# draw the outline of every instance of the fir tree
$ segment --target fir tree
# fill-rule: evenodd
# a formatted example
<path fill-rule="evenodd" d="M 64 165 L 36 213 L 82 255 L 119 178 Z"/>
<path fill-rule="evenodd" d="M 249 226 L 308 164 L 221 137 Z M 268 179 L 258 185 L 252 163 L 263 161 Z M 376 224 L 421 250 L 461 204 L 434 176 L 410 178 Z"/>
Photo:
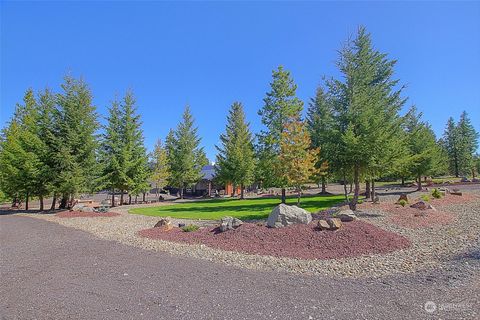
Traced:
<path fill-rule="evenodd" d="M 262 124 L 267 128 L 259 134 L 259 144 L 257 147 L 257 155 L 259 160 L 258 169 L 258 178 L 261 180 L 263 187 L 274 186 L 282 188 L 282 203 L 286 202 L 285 189 L 287 182 L 284 178 L 276 176 L 271 169 L 276 166 L 279 160 L 280 146 L 283 131 L 286 124 L 292 121 L 300 119 L 303 108 L 303 103 L 296 95 L 297 86 L 294 82 L 289 72 L 280 67 L 272 72 L 271 90 L 266 95 L 264 99 L 264 106 L 260 109 L 258 113 L 261 117 Z"/>
<path fill-rule="evenodd" d="M 370 36 L 364 27 L 360 27 L 356 38 L 345 46 L 340 52 L 340 58 L 337 64 L 345 80 L 328 80 L 327 85 L 329 90 L 328 94 L 332 99 L 330 115 L 334 124 L 330 133 L 334 143 L 332 150 L 336 151 L 331 155 L 336 159 L 337 173 L 345 178 L 351 174 L 354 186 L 354 194 L 350 203 L 350 209 L 355 210 L 357 204 L 361 178 L 378 175 L 378 169 L 392 157 L 391 151 L 396 149 L 391 145 L 397 140 L 396 133 L 400 130 L 401 120 L 398 113 L 405 100 L 400 97 L 401 89 L 397 89 L 398 80 L 392 79 L 394 66 L 396 61 L 388 59 L 386 54 L 381 53 L 373 47 Z"/>
<path fill-rule="evenodd" d="M 56 125 L 55 132 L 58 138 L 54 161 L 56 161 L 57 176 L 55 189 L 62 195 L 61 208 L 67 207 L 69 200 L 72 202 L 75 195 L 81 192 L 92 192 L 95 188 L 95 178 L 98 174 L 97 160 L 96 156 L 97 142 L 96 131 L 98 127 L 97 116 L 95 108 L 92 104 L 92 96 L 90 90 L 84 81 L 67 76 L 62 85 L 63 92 L 57 95 L 57 105 L 58 109 L 56 113 L 55 124 Z"/>
<path fill-rule="evenodd" d="M 198 182 L 202 177 L 201 170 L 208 162 L 203 149 L 199 146 L 200 142 L 197 131 L 198 131 L 194 124 L 194 120 L 187 105 L 182 117 L 182 121 L 178 125 L 175 131 L 171 131 L 167 137 L 166 142 L 166 146 L 168 157 L 168 163 L 171 170 L 171 175 L 169 181 L 170 185 L 179 189 L 181 198 L 183 198 L 185 188 Z"/>
<path fill-rule="evenodd" d="M 314 179 L 317 183 L 321 183 L 321 194 L 326 194 L 326 183 L 329 172 L 330 163 L 335 163 L 335 159 L 328 158 L 329 150 L 332 143 L 330 133 L 332 129 L 332 122 L 329 103 L 325 93 L 321 87 L 318 86 L 315 97 L 311 99 L 307 113 L 307 126 L 311 139 L 311 147 L 314 149 L 320 149 L 319 156 L 316 162 L 316 168 L 317 168 Z"/>
<path fill-rule="evenodd" d="M 417 112 L 416 108 L 412 106 L 405 118 L 406 122 L 405 125 L 410 156 L 409 161 L 409 166 L 411 174 L 417 179 L 418 185 L 418 190 L 422 190 L 422 176 L 434 174 L 439 171 L 441 171 L 443 161 L 442 156 L 441 146 L 437 143 L 435 135 L 429 124 L 421 121 L 422 114 Z"/>
<path fill-rule="evenodd" d="M 238 186 L 240 186 L 242 200 L 244 197 L 244 190 L 245 186 L 253 182 L 254 176 L 254 167 L 255 163 L 252 134 L 249 129 L 249 125 L 246 121 L 244 111 L 241 103 L 236 102 L 232 105 L 227 118 L 227 123 L 225 132 L 220 136 L 221 146 L 216 148 L 219 152 L 216 163 L 217 167 L 217 175 L 219 179 L 227 183 L 233 183 L 234 194 Z"/>

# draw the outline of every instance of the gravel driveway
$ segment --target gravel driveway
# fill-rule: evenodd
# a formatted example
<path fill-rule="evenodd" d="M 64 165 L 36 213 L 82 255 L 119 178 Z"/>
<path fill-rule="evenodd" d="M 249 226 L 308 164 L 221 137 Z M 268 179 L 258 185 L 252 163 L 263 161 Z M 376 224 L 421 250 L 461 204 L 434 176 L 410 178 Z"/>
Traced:
<path fill-rule="evenodd" d="M 388 276 L 375 279 L 337 279 L 319 276 L 306 276 L 272 271 L 266 272 L 243 269 L 183 256 L 144 250 L 112 241 L 101 240 L 85 232 L 38 219 L 11 215 L 0 217 L 1 262 L 0 319 L 375 319 L 474 319 L 479 317 L 480 297 L 480 251 L 478 247 L 465 256 L 455 258 L 441 270 L 419 272 L 409 275 Z M 433 301 L 437 309 L 432 313 L 425 312 L 424 306 L 426 301 Z"/>

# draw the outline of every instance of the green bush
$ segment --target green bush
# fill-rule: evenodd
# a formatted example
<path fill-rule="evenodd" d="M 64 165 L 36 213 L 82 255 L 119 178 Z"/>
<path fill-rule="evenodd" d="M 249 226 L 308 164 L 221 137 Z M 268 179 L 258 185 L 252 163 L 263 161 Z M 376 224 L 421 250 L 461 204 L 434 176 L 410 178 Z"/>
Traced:
<path fill-rule="evenodd" d="M 428 202 L 429 200 L 430 202 L 430 196 L 428 195 L 422 195 L 420 198 L 424 201 Z"/>
<path fill-rule="evenodd" d="M 399 200 L 398 203 L 400 205 L 403 207 L 405 207 L 406 206 L 408 202 L 406 200 L 402 199 L 403 200 Z"/>
<path fill-rule="evenodd" d="M 361 199 L 360 198 L 357 202 L 358 204 L 362 204 L 364 201 Z"/>
<path fill-rule="evenodd" d="M 191 224 L 186 226 L 185 226 L 181 228 L 184 232 L 193 232 L 198 230 L 199 228 L 199 226 Z"/>
<path fill-rule="evenodd" d="M 437 199 L 441 198 L 442 196 L 441 192 L 437 189 L 435 188 L 432 192 L 432 196 Z"/>

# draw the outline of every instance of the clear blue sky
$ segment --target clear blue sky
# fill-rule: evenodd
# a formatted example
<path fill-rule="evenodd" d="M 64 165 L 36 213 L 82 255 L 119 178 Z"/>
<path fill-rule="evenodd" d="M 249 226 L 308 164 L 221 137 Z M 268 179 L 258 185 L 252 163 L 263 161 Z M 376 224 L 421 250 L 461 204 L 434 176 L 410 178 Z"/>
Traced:
<path fill-rule="evenodd" d="M 306 102 L 312 96 L 323 75 L 337 75 L 334 64 L 340 45 L 363 23 L 371 33 L 376 47 L 398 60 L 396 76 L 409 86 L 405 92 L 411 104 L 417 105 L 438 135 L 442 133 L 448 116 L 458 117 L 463 109 L 468 112 L 476 128 L 480 132 L 480 2 L 367 2 L 363 3 L 321 2 L 294 3 L 290 2 L 190 2 L 176 3 L 154 2 L 40 2 L 34 3 L 1 1 L 1 73 L 0 126 L 5 125 L 26 88 L 42 89 L 47 86 L 57 90 L 64 74 L 68 72 L 75 76 L 81 76 L 90 84 L 99 113 L 105 115 L 107 106 L 115 95 L 122 95 L 128 87 L 134 90 L 142 116 L 147 148 L 151 149 L 157 138 L 164 138 L 170 128 L 176 126 L 186 103 L 190 104 L 208 157 L 213 161 L 218 137 L 224 128 L 226 113 L 234 100 L 243 102 L 253 131 L 258 131 L 262 127 L 257 112 L 268 89 L 272 70 L 281 64 L 291 72 L 298 85 L 298 96 Z"/>

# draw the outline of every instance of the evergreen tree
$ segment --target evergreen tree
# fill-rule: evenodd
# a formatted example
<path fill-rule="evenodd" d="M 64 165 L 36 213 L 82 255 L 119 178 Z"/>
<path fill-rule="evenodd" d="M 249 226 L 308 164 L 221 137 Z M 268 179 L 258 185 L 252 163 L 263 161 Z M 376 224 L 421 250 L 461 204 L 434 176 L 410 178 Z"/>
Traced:
<path fill-rule="evenodd" d="M 315 179 L 317 183 L 321 183 L 321 194 L 326 194 L 326 181 L 329 174 L 329 164 L 335 162 L 335 159 L 328 158 L 329 148 L 331 144 L 330 137 L 331 137 L 330 133 L 332 129 L 332 120 L 330 112 L 330 108 L 328 100 L 322 88 L 318 87 L 314 98 L 312 98 L 308 108 L 306 121 L 308 130 L 311 138 L 311 147 L 314 149 L 320 149 L 319 156 L 316 162 L 316 166 Z"/>
<path fill-rule="evenodd" d="M 115 207 L 115 189 L 119 190 L 125 186 L 126 176 L 127 176 L 125 166 L 122 166 L 122 160 L 123 138 L 122 127 L 120 113 L 120 105 L 118 101 L 114 100 L 108 111 L 109 115 L 107 118 L 107 125 L 105 126 L 100 148 L 100 158 L 102 170 L 99 183 L 102 187 L 112 191 L 111 206 Z"/>
<path fill-rule="evenodd" d="M 405 126 L 406 130 L 410 157 L 409 164 L 411 174 L 417 179 L 418 185 L 418 190 L 422 190 L 422 176 L 434 174 L 442 169 L 442 155 L 441 146 L 437 143 L 435 135 L 429 124 L 421 121 L 422 114 L 417 112 L 415 107 L 412 107 L 409 111 L 405 118 L 406 120 Z"/>
<path fill-rule="evenodd" d="M 225 133 L 221 134 L 220 139 L 222 146 L 216 147 L 219 152 L 216 163 L 217 165 L 216 172 L 219 179 L 227 183 L 233 183 L 234 194 L 239 185 L 241 189 L 241 199 L 244 199 L 244 190 L 245 186 L 253 182 L 254 176 L 254 168 L 255 162 L 252 133 L 250 132 L 249 125 L 246 121 L 244 111 L 241 103 L 236 102 L 232 105 L 227 118 L 227 123 Z"/>
<path fill-rule="evenodd" d="M 169 181 L 170 185 L 180 190 L 180 197 L 183 198 L 185 188 L 198 182 L 202 177 L 201 171 L 202 167 L 209 164 L 202 147 L 199 147 L 200 139 L 197 133 L 197 129 L 194 124 L 194 120 L 191 114 L 189 106 L 187 106 L 182 116 L 182 120 L 178 125 L 175 131 L 171 131 L 167 137 L 166 142 L 166 146 L 168 157 L 168 163 L 171 170 L 171 175 Z"/>
<path fill-rule="evenodd" d="M 95 188 L 95 178 L 98 174 L 97 160 L 96 156 L 97 142 L 97 138 L 95 134 L 98 127 L 97 116 L 95 108 L 92 104 L 92 96 L 90 90 L 84 81 L 67 76 L 62 85 L 63 92 L 57 95 L 57 109 L 55 120 L 55 133 L 58 138 L 55 154 L 57 176 L 55 189 L 62 195 L 61 208 L 66 208 L 69 201 L 72 202 L 75 195 L 81 192 L 92 192 Z"/>
<path fill-rule="evenodd" d="M 478 134 L 471 123 L 467 113 L 463 112 L 460 117 L 460 119 L 456 125 L 452 117 L 448 119 L 446 128 L 444 133 L 443 142 L 449 161 L 449 167 L 451 172 L 457 177 L 461 175 L 466 176 L 473 174 L 474 163 L 473 161 L 474 155 L 478 147 Z"/>
<path fill-rule="evenodd" d="M 155 145 L 154 150 L 151 155 L 151 160 L 152 174 L 151 179 L 155 185 L 156 193 L 157 198 L 158 196 L 158 189 L 162 189 L 167 185 L 170 174 L 170 169 L 168 163 L 168 154 L 166 146 L 163 145 L 161 140 L 159 139 Z"/>
<path fill-rule="evenodd" d="M 332 155 L 336 160 L 337 172 L 345 178 L 351 174 L 354 186 L 354 194 L 349 206 L 352 210 L 356 209 L 360 187 L 360 181 L 365 177 L 378 175 L 378 170 L 388 159 L 393 157 L 392 151 L 396 148 L 392 145 L 397 141 L 396 133 L 400 131 L 401 120 L 398 113 L 405 100 L 400 97 L 401 89 L 397 89 L 398 80 L 392 79 L 393 71 L 396 61 L 388 59 L 386 54 L 381 53 L 374 48 L 371 42 L 371 38 L 364 27 L 360 27 L 356 38 L 345 46 L 340 52 L 340 58 L 337 64 L 345 80 L 328 80 L 327 85 L 329 90 L 328 94 L 332 99 L 330 115 L 334 124 L 330 133 L 334 142 L 332 149 L 336 151 Z"/>
<path fill-rule="evenodd" d="M 295 187 L 298 193 L 297 204 L 300 204 L 301 188 L 303 184 L 307 183 L 310 179 L 319 170 L 315 167 L 318 157 L 319 149 L 312 149 L 310 137 L 307 129 L 303 122 L 298 120 L 294 120 L 286 124 L 281 136 L 279 160 L 274 171 L 277 176 L 281 177 L 286 181 L 288 186 Z"/>
<path fill-rule="evenodd" d="M 297 84 L 295 84 L 288 71 L 284 70 L 282 66 L 272 72 L 271 90 L 266 95 L 264 99 L 264 105 L 258 113 L 261 117 L 262 124 L 267 128 L 259 134 L 259 144 L 257 150 L 257 155 L 259 160 L 258 169 L 258 175 L 264 187 L 273 186 L 282 187 L 282 203 L 285 203 L 285 189 L 287 182 L 284 178 L 276 176 L 271 169 L 276 166 L 279 160 L 280 144 L 282 133 L 287 123 L 301 118 L 301 113 L 303 109 L 303 103 L 296 95 Z"/>
<path fill-rule="evenodd" d="M 463 176 L 474 175 L 474 155 L 477 150 L 478 146 L 478 139 L 479 135 L 474 128 L 469 118 L 467 113 L 464 111 L 461 115 L 457 127 L 458 140 L 459 148 L 459 156 L 458 160 L 459 164 L 459 173 L 463 175 Z"/>
<path fill-rule="evenodd" d="M 447 120 L 447 125 L 444 133 L 443 142 L 444 147 L 448 156 L 450 173 L 451 171 L 458 178 L 460 174 L 459 153 L 459 137 L 457 127 L 453 118 L 451 117 Z"/>
<path fill-rule="evenodd" d="M 123 159 L 123 164 L 126 171 L 125 190 L 129 190 L 129 203 L 131 203 L 131 194 L 138 196 L 141 192 L 145 193 L 149 186 L 147 180 L 150 174 L 148 166 L 148 158 L 144 144 L 143 132 L 141 128 L 141 123 L 140 116 L 136 114 L 135 99 L 132 92 L 128 91 L 125 96 L 121 105 L 122 122 L 121 126 L 122 130 L 122 135 L 123 151 L 122 155 Z"/>

